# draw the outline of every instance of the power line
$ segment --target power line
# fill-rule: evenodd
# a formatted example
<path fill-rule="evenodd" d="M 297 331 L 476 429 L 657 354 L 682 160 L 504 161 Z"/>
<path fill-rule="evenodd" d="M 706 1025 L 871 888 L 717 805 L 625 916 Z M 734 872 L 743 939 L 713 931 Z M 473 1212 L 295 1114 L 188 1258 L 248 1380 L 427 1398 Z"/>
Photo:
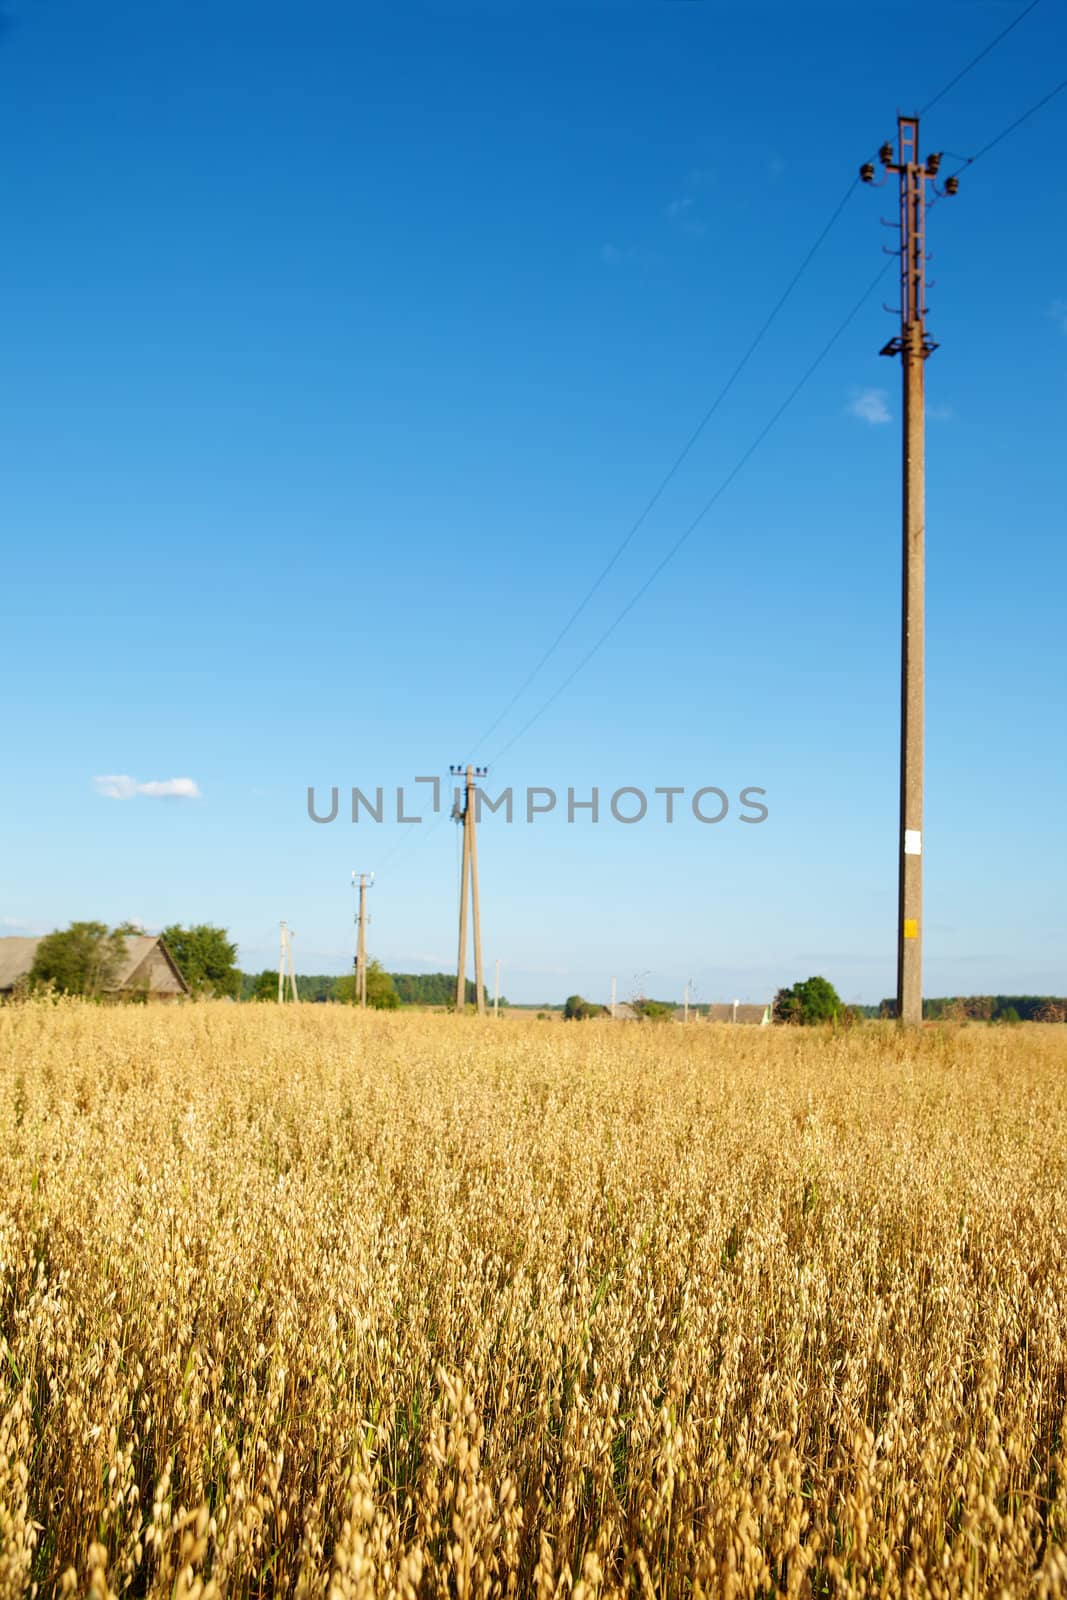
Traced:
<path fill-rule="evenodd" d="M 856 185 L 852 181 L 754 338 L 632 525 L 588 590 L 499 714 L 481 736 L 474 754 L 480 753 L 487 741 L 541 673 L 627 549 L 756 351 L 847 204 Z M 1040 4 L 1042 0 L 1030 0 L 1024 9 L 936 93 L 921 110 L 920 116 L 942 99 L 987 56 Z"/>
<path fill-rule="evenodd" d="M 891 261 L 886 264 L 793 390 L 699 513 L 653 570 L 649 577 L 567 677 L 494 757 L 493 764 L 499 761 L 560 697 L 645 594 L 651 585 L 726 490 L 841 336 L 891 265 Z M 640 521 L 630 532 L 611 561 L 556 638 L 548 651 L 483 737 L 476 754 L 542 669 L 615 563 L 640 526 Z M 970 157 L 954 156 L 962 163 L 957 173 L 973 165 L 1006 139 L 1067 87 L 1065 78 Z M 777 304 L 742 360 L 747 362 L 846 204 L 854 187 L 853 182 L 837 206 Z M 643 521 L 692 446 L 701 431 L 725 395 L 725 388 L 716 400 L 642 514 Z M 410 840 L 398 843 L 385 859 L 391 863 L 405 857 L 423 835 L 414 835 Z M 966 68 L 965 73 L 985 55 L 1032 9 L 1032 4 Z M 446 818 L 447 812 L 443 810 L 426 831 L 431 831 Z M 959 73 L 934 99 L 940 99 L 964 73 Z M 728 384 L 735 382 L 740 369 L 735 369 Z"/>
<path fill-rule="evenodd" d="M 556 701 L 597 653 L 637 604 L 733 482 L 845 332 L 894 263 L 890 260 L 884 263 L 858 300 L 795 385 L 705 504 L 680 535 L 627 603 L 558 687 L 495 756 L 492 764 L 497 763 Z"/>
<path fill-rule="evenodd" d="M 1030 0 L 1029 4 L 992 40 L 931 99 L 920 109 L 918 116 L 923 116 L 944 97 L 1036 8 L 1041 0 Z"/>
<path fill-rule="evenodd" d="M 392 848 L 381 858 L 377 871 L 380 877 L 382 871 L 406 858 L 422 836 L 416 832 L 413 824 L 394 844 Z M 450 818 L 450 810 L 443 796 L 434 820 L 424 830 L 424 834 L 432 831 Z M 449 774 L 440 776 L 441 786 L 447 786 L 449 782 Z M 457 896 L 459 884 L 459 871 L 457 862 Z"/>
<path fill-rule="evenodd" d="M 534 681 L 631 542 L 765 336 L 846 205 L 856 184 L 852 181 L 744 355 L 606 566 L 527 678 L 483 736 L 471 759 Z M 634 607 L 736 477 L 858 313 L 891 264 L 884 266 L 789 395 L 695 518 L 653 570 L 648 578 L 563 682 L 497 754 L 494 763 L 502 758 L 566 690 Z M 953 156 L 962 163 L 956 174 L 975 164 L 1067 88 L 1066 78 L 1001 131 L 971 157 Z M 984 58 L 1041 2 L 1033 1 L 926 104 L 924 112 L 939 101 Z M 423 835 L 415 835 L 397 846 L 385 857 L 390 864 L 404 858 Z M 444 808 L 426 832 L 430 832 L 446 819 Z"/>
<path fill-rule="evenodd" d="M 755 353 L 847 204 L 858 181 L 853 179 L 769 314 L 638 516 L 600 573 L 538 661 L 478 743 L 478 752 L 539 675 L 614 568 L 641 528 Z"/>
<path fill-rule="evenodd" d="M 657 565 L 644 583 L 566 678 L 493 759 L 494 766 L 558 698 L 589 662 L 633 608 L 732 482 L 854 318 L 892 262 L 883 269 L 784 402 L 701 511 Z M 962 159 L 961 171 L 974 164 L 1014 132 L 1067 87 L 1067 79 L 1064 79 L 987 143 L 973 156 Z M 994 47 L 1040 0 L 1034 0 L 1029 7 L 934 98 L 939 99 L 974 65 Z"/>
<path fill-rule="evenodd" d="M 978 151 L 975 155 L 965 158 L 956 157 L 963 162 L 956 175 L 974 164 L 1013 133 L 1038 111 L 1050 102 L 1067 87 L 1067 79 L 1064 79 L 1040 100 L 1030 107 Z"/>

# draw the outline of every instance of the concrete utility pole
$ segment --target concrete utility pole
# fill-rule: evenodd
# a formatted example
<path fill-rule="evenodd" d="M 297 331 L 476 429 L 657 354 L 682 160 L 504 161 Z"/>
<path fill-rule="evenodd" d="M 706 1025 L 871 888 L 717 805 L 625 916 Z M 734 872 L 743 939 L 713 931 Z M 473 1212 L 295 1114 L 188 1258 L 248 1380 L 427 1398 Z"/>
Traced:
<path fill-rule="evenodd" d="M 358 929 L 355 974 L 354 1003 L 365 1009 L 367 1002 L 367 983 L 366 938 L 365 933 L 367 921 L 366 906 L 366 895 L 368 887 L 373 886 L 374 874 L 358 874 L 353 871 L 352 880 L 354 887 L 358 876 L 359 895 L 357 919 Z"/>
<path fill-rule="evenodd" d="M 878 153 L 885 172 L 899 175 L 900 194 L 901 330 L 879 353 L 889 356 L 901 355 L 903 372 L 903 491 L 900 809 L 898 848 L 898 945 L 897 1018 L 907 1026 L 922 1024 L 922 850 L 924 735 L 925 447 L 924 362 L 937 346 L 925 332 L 925 215 L 928 203 L 926 185 L 937 177 L 941 154 L 919 157 L 919 118 L 898 116 L 898 160 L 888 142 Z M 959 180 L 950 176 L 941 192 L 933 185 L 936 194 L 956 194 Z M 859 176 L 866 183 L 874 182 L 874 163 L 864 163 Z"/>
<path fill-rule="evenodd" d="M 466 1009 L 466 960 L 468 905 L 468 878 L 470 885 L 470 899 L 473 927 L 477 1011 L 479 1015 L 486 1015 L 482 958 L 476 828 L 476 792 L 478 780 L 486 776 L 488 768 L 478 768 L 468 765 L 465 770 L 461 767 L 450 767 L 453 776 L 464 776 L 465 782 L 462 810 L 457 802 L 452 812 L 453 819 L 463 824 L 463 840 L 459 918 L 459 946 L 457 964 L 456 1010 L 461 1013 Z"/>
<path fill-rule="evenodd" d="M 280 924 L 280 943 L 278 997 L 278 1002 L 282 1003 L 285 996 L 285 985 L 287 975 L 289 981 L 291 998 L 294 1003 L 299 1002 L 291 944 L 292 935 L 284 919 Z"/>

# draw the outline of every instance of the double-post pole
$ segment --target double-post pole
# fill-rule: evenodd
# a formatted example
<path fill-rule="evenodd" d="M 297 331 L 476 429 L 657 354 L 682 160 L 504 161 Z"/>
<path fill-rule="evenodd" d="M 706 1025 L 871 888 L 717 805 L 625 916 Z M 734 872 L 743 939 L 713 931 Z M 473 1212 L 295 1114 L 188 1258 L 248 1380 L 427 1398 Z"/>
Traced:
<path fill-rule="evenodd" d="M 358 878 L 357 950 L 355 968 L 354 1003 L 362 1008 L 367 1006 L 366 911 L 366 895 L 369 884 L 373 882 L 374 874 L 359 873 Z"/>
<path fill-rule="evenodd" d="M 464 800 L 461 812 L 457 807 L 453 814 L 463 827 L 462 858 L 459 917 L 459 945 L 457 967 L 456 1010 L 462 1014 L 466 1005 L 466 974 L 468 907 L 468 887 L 473 928 L 477 1014 L 486 1015 L 483 974 L 476 828 L 477 792 L 477 778 L 485 776 L 485 770 L 468 765 L 464 774 Z M 453 775 L 462 774 L 463 768 L 452 768 Z"/>

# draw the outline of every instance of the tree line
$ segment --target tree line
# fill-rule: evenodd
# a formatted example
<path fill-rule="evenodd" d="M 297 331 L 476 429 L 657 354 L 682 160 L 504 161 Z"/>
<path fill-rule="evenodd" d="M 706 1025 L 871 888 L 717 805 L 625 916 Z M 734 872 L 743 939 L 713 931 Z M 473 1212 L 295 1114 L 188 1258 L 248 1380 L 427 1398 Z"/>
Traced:
<path fill-rule="evenodd" d="M 425 974 L 390 973 L 377 961 L 371 960 L 367 970 L 367 992 L 368 1004 L 379 1009 L 394 1009 L 404 1006 L 455 1008 L 456 974 L 439 973 Z M 353 1004 L 356 978 L 353 972 L 342 975 L 320 974 L 297 974 L 297 992 L 301 1002 Z M 241 1000 L 277 1000 L 278 970 L 271 968 L 256 974 L 242 974 Z M 476 1005 L 477 991 L 475 983 L 468 979 L 466 983 L 466 1003 Z M 502 997 L 501 1006 L 508 1003 Z"/>
<path fill-rule="evenodd" d="M 145 930 L 128 921 L 112 929 L 100 921 L 80 921 L 43 937 L 38 943 L 27 988 L 97 998 L 115 991 L 128 954 L 128 939 L 141 936 Z M 193 996 L 227 998 L 240 1001 L 277 1000 L 279 976 L 275 967 L 253 974 L 242 972 L 238 965 L 238 948 L 226 929 L 209 924 L 171 925 L 162 930 L 162 940 Z M 367 1004 L 378 1009 L 394 1009 L 401 1006 L 455 1006 L 456 975 L 444 973 L 420 974 L 388 973 L 378 961 L 370 961 L 367 972 Z M 355 973 L 341 975 L 297 975 L 297 990 L 300 1001 L 354 1003 Z M 474 1006 L 478 995 L 475 983 L 467 979 L 466 1002 Z"/>
<path fill-rule="evenodd" d="M 127 940 L 145 931 L 129 921 L 112 928 L 99 921 L 80 921 L 39 940 L 27 987 L 94 998 L 114 991 L 127 955 Z M 278 971 L 272 967 L 255 974 L 243 973 L 237 965 L 237 946 L 226 929 L 209 924 L 170 925 L 162 930 L 163 941 L 193 995 L 248 1001 L 277 1001 Z M 1067 1022 L 1067 998 L 1051 996 L 988 995 L 924 999 L 923 1019 L 1009 1023 L 1024 1021 Z M 883 1000 L 879 1008 L 845 1005 L 827 978 L 815 976 L 778 990 L 771 1009 L 774 1023 L 796 1025 L 855 1022 L 869 1016 L 894 1017 L 895 1001 Z M 370 961 L 367 972 L 367 1004 L 378 1009 L 418 1006 L 454 1008 L 456 976 L 448 973 L 412 974 L 386 972 L 379 961 Z M 301 1001 L 353 1004 L 355 973 L 341 975 L 297 975 L 297 991 Z M 672 1003 L 640 997 L 628 1003 L 637 1016 L 649 1020 L 666 1019 L 676 1009 Z M 604 1013 L 605 1008 L 573 994 L 562 1007 L 565 1020 L 584 1020 Z M 476 1005 L 477 985 L 466 980 L 466 1004 Z"/>
<path fill-rule="evenodd" d="M 103 921 L 73 921 L 67 929 L 53 932 L 39 939 L 27 984 L 31 990 L 47 988 L 56 993 L 96 998 L 115 990 L 128 954 L 128 939 L 142 936 L 145 930 L 129 921 L 110 929 Z M 242 977 L 236 965 L 237 948 L 225 930 L 205 923 L 186 928 L 175 923 L 162 930 L 162 939 L 192 994 L 237 998 Z"/>
<path fill-rule="evenodd" d="M 1067 998 L 1051 996 L 1013 995 L 980 995 L 962 997 L 924 998 L 923 1003 L 923 1020 L 978 1021 L 1008 1023 L 1026 1021 L 1060 1023 L 1067 1021 Z M 881 1017 L 892 1018 L 896 1010 L 895 1000 L 882 1000 L 880 1011 Z"/>

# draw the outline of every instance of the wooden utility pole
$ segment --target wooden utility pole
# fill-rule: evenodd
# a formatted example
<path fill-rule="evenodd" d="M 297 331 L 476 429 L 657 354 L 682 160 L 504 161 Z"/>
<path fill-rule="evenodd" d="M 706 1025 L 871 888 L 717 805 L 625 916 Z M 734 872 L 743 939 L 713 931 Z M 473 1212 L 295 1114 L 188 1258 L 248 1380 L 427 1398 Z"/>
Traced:
<path fill-rule="evenodd" d="M 470 841 L 471 891 L 476 993 L 478 1014 L 483 1016 L 486 1012 L 480 924 L 480 910 L 476 826 L 476 805 L 473 769 L 468 768 L 467 777 L 466 820 Z"/>
<path fill-rule="evenodd" d="M 456 1008 L 457 1013 L 464 1013 L 466 1003 L 466 970 L 468 903 L 468 889 L 470 869 L 470 839 L 465 807 L 460 819 L 463 828 L 459 920 L 459 942 L 457 962 L 457 975 Z"/>
<path fill-rule="evenodd" d="M 483 976 L 476 829 L 476 797 L 477 781 L 486 775 L 487 769 L 468 765 L 464 774 L 463 767 L 451 767 L 452 776 L 464 776 L 464 800 L 461 810 L 457 803 L 452 817 L 463 825 L 463 840 L 459 918 L 459 944 L 457 968 L 456 1010 L 461 1013 L 466 1009 L 466 960 L 468 905 L 468 878 L 470 886 L 470 900 L 473 928 L 477 1012 L 484 1016 L 486 1011 Z"/>
<path fill-rule="evenodd" d="M 925 457 L 924 363 L 937 346 L 926 334 L 925 223 L 928 181 L 937 193 L 956 194 L 959 180 L 950 176 L 941 192 L 933 182 L 940 166 L 941 154 L 919 157 L 919 118 L 899 116 L 897 161 L 890 144 L 883 145 L 878 156 L 887 174 L 898 174 L 900 190 L 901 329 L 879 353 L 903 358 L 901 713 L 898 857 L 897 1018 L 906 1026 L 922 1025 L 922 854 L 924 751 Z M 859 171 L 864 183 L 874 182 L 874 163 L 866 163 Z"/>
<path fill-rule="evenodd" d="M 359 895 L 357 919 L 358 927 L 355 972 L 354 1003 L 365 1009 L 367 1002 L 366 926 L 367 922 L 366 905 L 366 895 L 368 887 L 373 885 L 374 874 L 352 873 L 353 886 L 358 878 Z"/>
<path fill-rule="evenodd" d="M 295 1003 L 299 1002 L 292 952 L 291 940 L 292 936 L 284 919 L 280 925 L 280 945 L 278 991 L 278 1002 L 282 1003 L 285 997 L 285 986 L 287 977 L 290 987 L 291 1000 Z"/>

